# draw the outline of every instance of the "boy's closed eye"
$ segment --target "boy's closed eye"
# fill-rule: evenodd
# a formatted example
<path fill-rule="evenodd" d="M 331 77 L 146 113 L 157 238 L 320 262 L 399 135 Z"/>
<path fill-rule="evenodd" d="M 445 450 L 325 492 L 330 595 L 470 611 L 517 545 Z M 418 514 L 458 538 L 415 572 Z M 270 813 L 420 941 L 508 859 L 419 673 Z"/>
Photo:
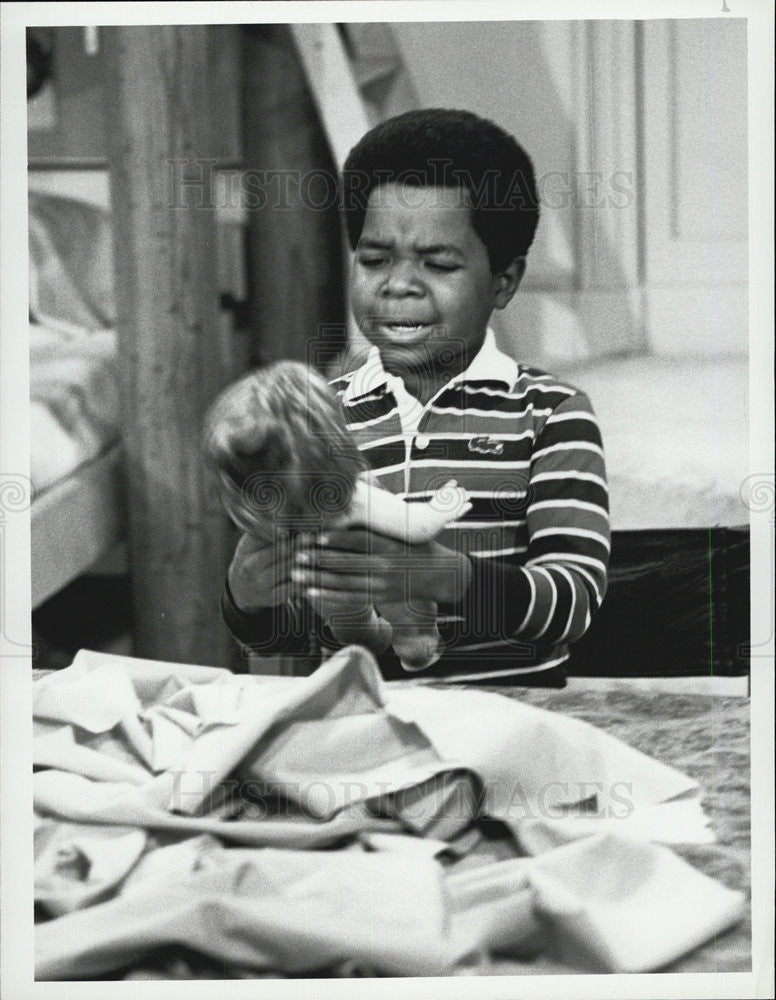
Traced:
<path fill-rule="evenodd" d="M 451 273 L 460 269 L 460 265 L 455 263 L 435 261 L 429 260 L 425 262 L 426 267 L 436 271 Z"/>
<path fill-rule="evenodd" d="M 434 271 L 446 273 L 451 273 L 460 269 L 461 265 L 457 263 L 437 260 L 423 260 L 423 266 Z M 361 266 L 375 269 L 379 267 L 389 265 L 390 259 L 384 256 L 379 257 L 373 256 L 367 257 L 359 257 L 358 261 Z"/>

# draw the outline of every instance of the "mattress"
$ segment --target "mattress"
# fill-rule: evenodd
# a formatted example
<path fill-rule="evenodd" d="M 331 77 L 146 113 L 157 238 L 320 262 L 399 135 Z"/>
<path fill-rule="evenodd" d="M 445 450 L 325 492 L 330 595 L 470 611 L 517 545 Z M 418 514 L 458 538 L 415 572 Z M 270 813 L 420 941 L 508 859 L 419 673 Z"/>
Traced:
<path fill-rule="evenodd" d="M 32 609 L 36 608 L 67 584 L 88 570 L 97 559 L 106 553 L 125 536 L 127 518 L 121 442 L 112 445 L 97 457 L 79 466 L 75 472 L 55 483 L 38 496 L 31 508 L 31 531 Z"/>
<path fill-rule="evenodd" d="M 66 332 L 30 323 L 30 465 L 33 497 L 37 497 L 101 454 L 118 438 L 119 420 L 119 390 L 116 360 L 116 336 L 113 330 L 92 331 L 73 329 Z"/>
<path fill-rule="evenodd" d="M 616 531 L 641 529 L 731 527 L 749 523 L 749 513 L 738 492 L 749 473 L 748 386 L 748 360 L 746 356 L 666 358 L 647 356 L 613 358 L 563 374 L 589 395 L 600 422 L 605 451 L 610 494 L 612 528 Z"/>

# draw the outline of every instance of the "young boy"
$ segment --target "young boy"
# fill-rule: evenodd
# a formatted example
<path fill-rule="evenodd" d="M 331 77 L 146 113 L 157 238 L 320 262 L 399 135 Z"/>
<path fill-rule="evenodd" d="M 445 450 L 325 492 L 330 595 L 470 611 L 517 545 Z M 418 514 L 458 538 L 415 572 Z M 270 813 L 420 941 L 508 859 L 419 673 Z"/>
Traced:
<path fill-rule="evenodd" d="M 452 478 L 467 490 L 473 509 L 431 543 L 409 547 L 380 535 L 380 526 L 328 532 L 317 544 L 302 548 L 283 542 L 267 548 L 246 536 L 240 540 L 228 576 L 223 603 L 224 616 L 235 637 L 258 652 L 315 656 L 338 643 L 325 621 L 345 618 L 355 603 L 420 599 L 436 601 L 446 652 L 421 676 L 438 679 L 564 686 L 568 646 L 586 631 L 605 594 L 609 548 L 608 502 L 601 439 L 589 401 L 581 391 L 500 352 L 488 324 L 492 311 L 506 308 L 518 288 L 539 218 L 532 163 L 513 138 L 492 123 L 467 112 L 436 109 L 411 112 L 374 127 L 351 151 L 343 171 L 343 207 L 354 258 L 350 298 L 356 322 L 373 349 L 359 369 L 334 380 L 350 431 L 383 487 L 419 503 Z M 391 650 L 378 660 L 385 677 L 407 676 Z"/>

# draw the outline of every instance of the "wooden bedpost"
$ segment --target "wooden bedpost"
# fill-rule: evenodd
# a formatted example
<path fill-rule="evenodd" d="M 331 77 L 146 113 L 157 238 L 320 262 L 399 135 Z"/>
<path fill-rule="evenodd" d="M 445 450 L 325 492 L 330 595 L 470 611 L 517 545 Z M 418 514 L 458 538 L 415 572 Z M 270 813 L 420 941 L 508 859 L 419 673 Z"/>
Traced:
<path fill-rule="evenodd" d="M 252 353 L 255 363 L 291 358 L 325 368 L 346 345 L 345 328 L 343 253 L 337 197 L 337 172 L 288 25 L 261 24 L 244 27 L 242 35 L 244 61 L 242 115 L 245 166 L 254 181 L 264 177 L 265 206 L 248 210 L 250 309 L 250 323 L 254 337 Z"/>
<path fill-rule="evenodd" d="M 206 483 L 201 458 L 201 425 L 205 410 L 225 381 L 218 341 L 214 203 L 210 193 L 213 156 L 208 28 L 202 25 L 104 28 L 112 207 L 115 224 L 116 291 L 130 531 L 136 655 L 192 663 L 228 665 L 235 652 L 220 618 L 219 597 L 228 554 L 226 521 Z"/>

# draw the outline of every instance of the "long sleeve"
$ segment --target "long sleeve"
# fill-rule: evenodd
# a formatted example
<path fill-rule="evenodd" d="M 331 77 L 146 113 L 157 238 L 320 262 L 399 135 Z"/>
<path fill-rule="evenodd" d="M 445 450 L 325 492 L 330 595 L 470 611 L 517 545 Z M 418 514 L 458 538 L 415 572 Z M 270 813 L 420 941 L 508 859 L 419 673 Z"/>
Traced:
<path fill-rule="evenodd" d="M 238 641 L 253 653 L 260 656 L 289 655 L 305 656 L 314 655 L 322 629 L 320 618 L 305 601 L 297 603 L 289 601 L 279 606 L 265 608 L 253 613 L 242 612 L 236 605 L 227 580 L 222 593 L 221 604 L 222 614 L 227 626 Z"/>
<path fill-rule="evenodd" d="M 605 466 L 600 432 L 588 398 L 582 393 L 578 393 L 559 405 L 547 419 L 537 440 L 532 459 L 527 520 L 529 543 L 524 572 L 529 581 L 531 596 L 528 609 L 519 629 L 520 635 L 553 643 L 577 641 L 587 629 L 605 594 L 610 547 L 610 533 Z"/>
<path fill-rule="evenodd" d="M 525 512 L 526 550 L 498 558 L 472 557 L 472 578 L 467 596 L 456 610 L 463 619 L 458 631 L 458 644 L 469 646 L 478 640 L 520 640 L 546 647 L 574 642 L 585 633 L 605 594 L 610 542 L 607 488 L 600 430 L 590 404 L 584 393 L 577 392 L 561 401 L 545 420 L 536 436 L 531 458 Z"/>

